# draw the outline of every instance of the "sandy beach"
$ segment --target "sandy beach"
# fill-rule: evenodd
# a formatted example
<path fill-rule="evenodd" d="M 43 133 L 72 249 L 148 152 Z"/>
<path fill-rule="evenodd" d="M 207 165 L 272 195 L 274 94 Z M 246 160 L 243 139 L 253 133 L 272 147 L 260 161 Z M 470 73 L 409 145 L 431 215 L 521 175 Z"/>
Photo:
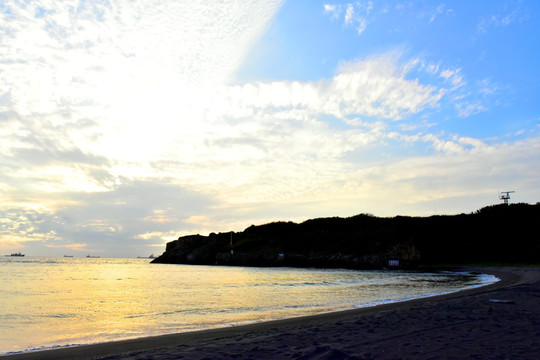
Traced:
<path fill-rule="evenodd" d="M 451 294 L 374 307 L 313 316 L 218 329 L 145 338 L 6 356 L 1 359 L 224 359 L 540 359 L 540 268 L 483 268 L 469 269 L 495 275 L 502 280 L 492 285 Z"/>

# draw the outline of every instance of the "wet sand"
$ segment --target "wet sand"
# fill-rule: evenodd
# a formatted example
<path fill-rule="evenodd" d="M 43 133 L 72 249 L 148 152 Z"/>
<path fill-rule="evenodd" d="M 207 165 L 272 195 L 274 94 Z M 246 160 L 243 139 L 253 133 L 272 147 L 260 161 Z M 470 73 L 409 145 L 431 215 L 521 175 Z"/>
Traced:
<path fill-rule="evenodd" d="M 0 359 L 232 359 L 540 359 L 540 268 L 467 268 L 480 272 L 496 275 L 501 281 L 493 285 L 446 295 L 341 312 L 227 328 L 145 338 L 6 356 Z"/>

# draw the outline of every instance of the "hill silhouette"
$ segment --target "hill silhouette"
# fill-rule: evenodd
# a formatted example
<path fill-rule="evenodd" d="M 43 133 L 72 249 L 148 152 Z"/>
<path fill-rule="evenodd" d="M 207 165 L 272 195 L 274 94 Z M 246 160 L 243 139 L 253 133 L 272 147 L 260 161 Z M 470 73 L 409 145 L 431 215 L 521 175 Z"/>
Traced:
<path fill-rule="evenodd" d="M 379 268 L 388 266 L 390 260 L 397 260 L 402 267 L 428 266 L 442 264 L 487 263 L 538 263 L 540 259 L 540 238 L 538 228 L 540 221 L 540 203 L 533 205 L 520 203 L 508 205 L 501 204 L 485 207 L 473 213 L 467 214 L 420 217 L 399 216 L 388 218 L 376 217 L 369 214 L 361 214 L 346 218 L 335 217 L 312 219 L 301 223 L 285 222 L 276 222 L 250 227 L 241 232 L 212 233 L 208 236 L 194 235 L 184 236 L 167 244 L 166 251 L 152 262 L 161 263 L 254 266 L 336 267 L 349 268 Z"/>

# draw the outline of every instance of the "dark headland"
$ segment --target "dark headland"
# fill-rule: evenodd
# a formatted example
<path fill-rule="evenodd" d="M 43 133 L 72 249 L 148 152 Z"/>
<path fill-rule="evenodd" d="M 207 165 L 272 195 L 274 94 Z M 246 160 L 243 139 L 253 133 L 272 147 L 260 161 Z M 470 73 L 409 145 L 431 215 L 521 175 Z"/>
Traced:
<path fill-rule="evenodd" d="M 467 214 L 420 217 L 398 216 L 390 218 L 377 217 L 369 214 L 362 214 L 346 218 L 337 217 L 312 219 L 301 223 L 285 222 L 276 222 L 257 226 L 253 225 L 241 232 L 212 233 L 208 236 L 196 235 L 184 236 L 167 244 L 165 252 L 152 262 L 159 263 L 213 265 L 258 266 L 331 267 L 361 269 L 387 267 L 391 264 L 397 264 L 401 267 L 418 267 L 440 265 L 483 264 L 529 264 L 538 263 L 540 256 L 540 243 L 537 225 L 540 221 L 540 203 L 533 205 L 520 203 L 508 205 L 503 204 L 485 207 L 475 212 Z"/>

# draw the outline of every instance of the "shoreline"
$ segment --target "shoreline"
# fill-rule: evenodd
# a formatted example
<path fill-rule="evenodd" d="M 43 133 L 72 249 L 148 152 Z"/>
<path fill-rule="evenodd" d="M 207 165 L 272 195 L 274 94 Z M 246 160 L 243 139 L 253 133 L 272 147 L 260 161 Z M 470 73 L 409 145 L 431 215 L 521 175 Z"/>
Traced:
<path fill-rule="evenodd" d="M 323 355 L 303 358 L 324 358 L 324 352 L 345 354 L 341 358 L 356 357 L 355 347 L 359 337 L 365 336 L 362 347 L 366 349 L 378 345 L 385 350 L 385 356 L 374 354 L 372 358 L 392 358 L 396 353 L 379 344 L 394 337 L 403 330 L 402 326 L 414 315 L 426 319 L 425 323 L 412 322 L 417 332 L 429 324 L 427 320 L 435 317 L 434 311 L 449 311 L 448 306 L 468 302 L 500 292 L 505 295 L 511 289 L 532 287 L 540 289 L 540 268 L 514 268 L 468 267 L 458 269 L 462 271 L 473 271 L 497 276 L 501 280 L 493 284 L 445 294 L 348 310 L 221 328 L 147 337 L 110 342 L 4 355 L 0 359 L 138 359 L 159 357 L 163 359 L 188 358 L 227 358 L 233 354 L 241 343 L 244 348 L 239 354 L 239 358 L 290 358 L 303 354 Z M 299 344 L 307 339 L 324 338 L 333 335 L 336 339 L 321 347 L 321 341 L 313 341 L 302 346 Z M 494 307 L 512 307 L 512 305 L 489 303 L 482 300 L 482 306 L 487 305 L 490 313 Z M 468 314 L 455 313 L 456 319 L 461 318 L 467 319 Z M 352 336 L 352 330 L 356 326 L 357 336 Z M 520 291 L 513 291 L 513 295 L 520 297 Z M 282 349 L 279 354 L 273 353 L 276 348 Z M 540 333 L 540 328 L 531 329 Z M 382 326 L 381 330 L 374 319 Z M 516 300 L 512 300 L 511 304 L 516 304 Z M 228 351 L 228 355 L 219 352 Z M 398 323 L 400 316 L 403 323 Z M 434 323 L 440 326 L 440 321 Z M 302 341 L 292 340 L 297 338 Z"/>

